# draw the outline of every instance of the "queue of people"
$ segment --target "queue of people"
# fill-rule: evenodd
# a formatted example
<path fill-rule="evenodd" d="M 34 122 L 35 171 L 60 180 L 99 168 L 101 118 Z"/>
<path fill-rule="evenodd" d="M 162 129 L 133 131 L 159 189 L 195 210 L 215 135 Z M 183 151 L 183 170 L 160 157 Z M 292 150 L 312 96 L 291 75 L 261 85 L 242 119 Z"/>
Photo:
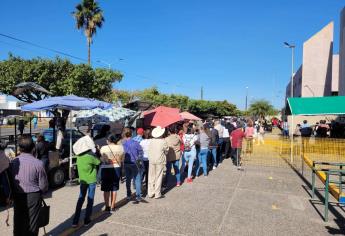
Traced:
<path fill-rule="evenodd" d="M 145 197 L 157 199 L 165 198 L 162 189 L 166 187 L 179 187 L 184 183 L 191 184 L 193 179 L 202 175 L 207 177 L 210 170 L 215 169 L 222 163 L 223 158 L 232 158 L 235 165 L 240 168 L 242 141 L 245 137 L 244 124 L 235 120 L 230 120 L 226 122 L 210 121 L 200 124 L 187 123 L 181 126 L 175 125 L 166 128 L 158 127 L 151 129 L 137 129 L 135 135 L 132 128 L 124 128 L 121 133 L 113 133 L 107 128 L 94 140 L 88 135 L 81 138 L 73 145 L 73 151 L 76 155 L 76 163 L 80 184 L 72 223 L 72 227 L 78 227 L 84 202 L 87 201 L 85 214 L 83 218 L 84 225 L 90 225 L 95 195 L 97 191 L 97 185 L 100 181 L 106 212 L 113 213 L 118 209 L 116 204 L 117 192 L 120 188 L 121 179 L 125 178 L 126 185 L 127 199 L 135 204 L 146 203 Z M 18 142 L 20 155 L 11 161 L 8 159 L 10 181 L 13 186 L 13 194 L 9 194 L 14 202 L 14 235 L 37 235 L 40 224 L 36 218 L 43 201 L 42 195 L 48 189 L 47 170 L 47 159 L 49 144 L 45 139 L 44 135 L 39 135 L 36 144 L 29 135 L 22 135 Z M 132 194 L 132 187 L 134 183 L 135 194 Z"/>

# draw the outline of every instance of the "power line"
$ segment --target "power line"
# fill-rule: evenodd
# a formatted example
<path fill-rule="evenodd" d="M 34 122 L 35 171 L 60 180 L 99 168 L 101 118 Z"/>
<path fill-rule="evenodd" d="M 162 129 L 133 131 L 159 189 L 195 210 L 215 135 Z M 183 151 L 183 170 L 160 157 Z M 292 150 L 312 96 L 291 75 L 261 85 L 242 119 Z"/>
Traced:
<path fill-rule="evenodd" d="M 21 39 L 8 35 L 0 33 L 0 36 L 14 40 L 19 42 L 33 46 L 39 48 L 43 49 L 59 54 L 82 61 L 87 62 L 87 60 L 76 56 L 70 55 L 72 54 L 67 53 L 57 50 L 43 46 L 39 45 L 40 44 L 33 43 L 29 41 Z"/>
<path fill-rule="evenodd" d="M 1 33 L 0 32 L 0 36 L 16 41 L 22 43 L 38 48 L 42 49 L 62 55 L 75 59 L 80 61 L 87 62 L 87 60 L 59 50 L 54 49 L 44 46 L 16 37 L 9 35 Z M 179 84 L 175 84 L 165 81 L 150 78 L 150 77 L 142 75 L 129 73 L 137 77 L 141 78 L 149 82 L 150 81 L 159 82 L 157 83 L 163 84 L 167 86 L 171 85 L 177 88 L 177 87 L 189 89 L 192 89 L 192 87 L 186 86 L 182 86 Z M 11 46 L 19 48 L 25 50 L 30 51 L 30 49 L 16 45 L 2 41 L 0 41 L 0 43 L 4 43 Z M 94 61 L 98 64 L 102 64 L 101 60 Z M 128 72 L 123 71 L 126 75 Z M 48 55 L 41 53 L 42 54 L 46 56 L 48 56 Z"/>

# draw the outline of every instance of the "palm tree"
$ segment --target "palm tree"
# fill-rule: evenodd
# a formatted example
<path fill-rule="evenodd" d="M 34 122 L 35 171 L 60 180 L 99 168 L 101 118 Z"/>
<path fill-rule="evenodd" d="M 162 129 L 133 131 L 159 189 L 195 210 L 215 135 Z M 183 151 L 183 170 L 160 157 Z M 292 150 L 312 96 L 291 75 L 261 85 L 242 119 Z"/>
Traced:
<path fill-rule="evenodd" d="M 263 100 L 256 100 L 250 104 L 249 111 L 250 114 L 255 116 L 259 116 L 260 119 L 264 119 L 266 115 L 272 115 L 276 112 L 274 108 L 270 103 L 269 101 Z"/>
<path fill-rule="evenodd" d="M 98 4 L 95 0 L 82 0 L 82 3 L 78 4 L 76 7 L 76 11 L 72 12 L 73 15 L 76 21 L 76 25 L 77 29 L 83 29 L 86 37 L 87 38 L 88 48 L 88 63 L 90 66 L 90 47 L 92 43 L 92 37 L 96 34 L 97 28 L 101 28 L 104 21 L 103 12 L 100 8 Z"/>

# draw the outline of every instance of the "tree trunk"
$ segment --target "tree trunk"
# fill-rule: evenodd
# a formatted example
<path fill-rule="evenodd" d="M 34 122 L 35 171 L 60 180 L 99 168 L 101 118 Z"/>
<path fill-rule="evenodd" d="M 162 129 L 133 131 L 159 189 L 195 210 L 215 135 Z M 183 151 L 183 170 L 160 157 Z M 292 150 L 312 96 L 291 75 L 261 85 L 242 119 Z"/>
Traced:
<path fill-rule="evenodd" d="M 91 49 L 90 51 L 91 43 L 91 38 L 87 38 L 88 46 L 88 65 L 91 65 Z"/>

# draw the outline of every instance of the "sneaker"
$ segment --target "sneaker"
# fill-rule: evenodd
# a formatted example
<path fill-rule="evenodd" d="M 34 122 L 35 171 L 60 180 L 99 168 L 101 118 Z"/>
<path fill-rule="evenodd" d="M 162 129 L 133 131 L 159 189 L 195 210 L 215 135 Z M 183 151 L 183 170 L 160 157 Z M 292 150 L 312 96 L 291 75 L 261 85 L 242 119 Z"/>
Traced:
<path fill-rule="evenodd" d="M 86 227 L 90 225 L 91 221 L 92 220 L 85 220 L 84 223 L 85 228 Z"/>
<path fill-rule="evenodd" d="M 113 213 L 119 210 L 117 209 L 119 208 L 113 207 L 115 208 L 111 208 L 111 212 Z"/>
<path fill-rule="evenodd" d="M 213 170 L 214 170 L 218 167 L 215 166 L 213 166 Z"/>
<path fill-rule="evenodd" d="M 176 187 L 180 187 L 181 185 L 181 183 L 179 182 L 177 182 Z"/>
<path fill-rule="evenodd" d="M 111 210 L 110 206 L 107 206 L 104 211 L 106 212 L 110 212 Z"/>
<path fill-rule="evenodd" d="M 132 199 L 131 196 L 127 196 L 126 199 L 128 201 L 130 201 Z"/>
<path fill-rule="evenodd" d="M 162 195 L 158 197 L 155 197 L 155 199 L 162 199 L 166 197 L 163 195 Z"/>
<path fill-rule="evenodd" d="M 192 178 L 187 178 L 187 183 L 192 183 L 193 182 Z"/>

